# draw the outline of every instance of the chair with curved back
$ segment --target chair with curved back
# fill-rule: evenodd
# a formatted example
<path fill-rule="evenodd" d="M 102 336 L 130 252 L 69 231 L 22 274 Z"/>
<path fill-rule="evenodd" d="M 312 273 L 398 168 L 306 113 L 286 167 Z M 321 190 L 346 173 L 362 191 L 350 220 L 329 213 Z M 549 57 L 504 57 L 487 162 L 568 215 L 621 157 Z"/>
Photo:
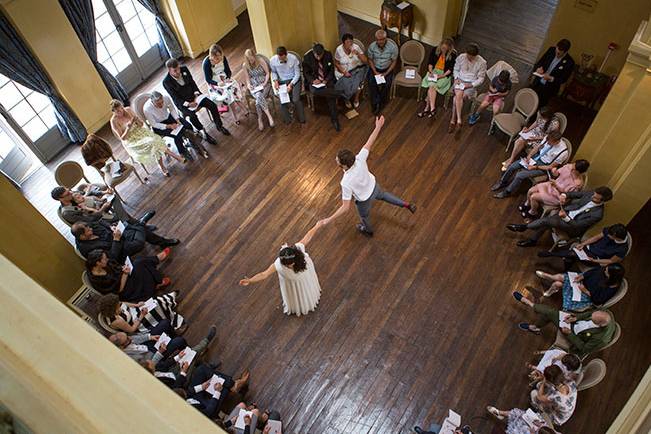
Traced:
<path fill-rule="evenodd" d="M 81 165 L 74 161 L 64 161 L 56 167 L 54 175 L 57 184 L 69 188 L 74 188 L 82 179 L 88 183 L 91 183 L 86 176 Z"/>
<path fill-rule="evenodd" d="M 568 122 L 566 115 L 560 112 L 557 112 L 553 115 L 558 119 L 559 123 L 559 130 L 562 135 L 565 132 Z"/>
<path fill-rule="evenodd" d="M 73 226 L 72 225 L 72 224 L 63 218 L 62 206 L 60 204 L 57 208 L 57 215 L 60 219 L 63 222 L 69 227 Z"/>
<path fill-rule="evenodd" d="M 425 47 L 419 42 L 415 40 L 409 40 L 400 47 L 400 52 L 401 70 L 394 76 L 391 88 L 390 97 L 395 99 L 396 90 L 398 86 L 402 87 L 417 88 L 417 101 L 421 100 L 420 99 L 422 76 L 419 74 L 425 57 Z M 405 73 L 409 70 L 414 70 L 414 78 L 407 78 Z"/>
<path fill-rule="evenodd" d="M 242 89 L 244 89 L 244 93 L 247 107 L 251 111 L 251 103 L 255 104 L 255 98 L 254 98 L 244 82 L 240 84 Z M 256 57 L 260 62 L 264 62 L 266 65 L 268 70 L 270 71 L 270 62 L 269 58 L 262 54 L 257 53 Z M 266 98 L 270 103 L 271 109 L 275 114 L 275 103 L 274 92 L 269 92 Z M 273 88 L 272 82 L 270 83 L 272 90 Z M 248 72 L 244 71 L 244 75 Z M 270 75 L 271 78 L 271 72 Z"/>
<path fill-rule="evenodd" d="M 76 245 L 73 246 L 76 255 L 80 258 L 85 262 L 86 261 L 86 257 L 82 254 Z M 83 277 L 82 275 L 82 279 L 83 281 Z"/>
<path fill-rule="evenodd" d="M 614 295 L 607 301 L 603 304 L 597 307 L 601 309 L 606 309 L 611 307 L 623 299 L 626 294 L 628 290 L 628 282 L 626 278 L 623 278 L 622 282 Z"/>
<path fill-rule="evenodd" d="M 487 82 L 489 86 L 495 77 L 505 70 L 510 73 L 510 79 L 512 84 L 516 84 L 519 83 L 519 77 L 515 69 L 509 64 L 503 60 L 499 60 L 492 66 L 486 72 Z M 488 94 L 488 92 L 482 92 L 474 99 L 472 103 L 471 112 L 475 112 L 477 108 Z M 490 105 L 485 109 L 492 113 L 492 105 Z"/>
<path fill-rule="evenodd" d="M 97 321 L 100 326 L 106 331 L 112 334 L 118 333 L 119 331 L 112 328 L 108 322 L 107 322 L 105 317 L 100 313 L 98 313 L 97 317 Z"/>
<path fill-rule="evenodd" d="M 509 152 L 512 142 L 524 126 L 537 111 L 538 105 L 538 95 L 531 88 L 522 88 L 515 94 L 514 107 L 512 113 L 500 113 L 493 117 L 489 131 L 491 135 L 496 127 L 510 137 L 506 147 L 506 152 Z"/>
<path fill-rule="evenodd" d="M 604 379 L 607 371 L 605 362 L 598 358 L 596 358 L 589 361 L 582 369 L 582 378 L 577 383 L 577 390 L 580 391 L 588 389 L 597 385 Z"/>

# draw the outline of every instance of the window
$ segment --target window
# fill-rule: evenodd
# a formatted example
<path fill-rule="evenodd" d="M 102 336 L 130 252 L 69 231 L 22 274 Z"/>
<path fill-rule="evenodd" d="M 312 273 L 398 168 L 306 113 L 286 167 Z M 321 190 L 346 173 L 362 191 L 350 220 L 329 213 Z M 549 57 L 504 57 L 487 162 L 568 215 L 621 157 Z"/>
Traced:
<path fill-rule="evenodd" d="M 56 121 L 54 110 L 48 97 L 40 93 L 31 90 L 15 82 L 0 74 L 0 103 L 18 125 L 28 136 L 32 141 L 36 141 L 41 137 L 49 130 L 56 125 Z M 0 156 L 5 157 L 1 154 L 6 150 L 0 149 Z"/>
<path fill-rule="evenodd" d="M 92 0 L 94 12 L 96 29 L 97 49 L 97 53 L 98 61 L 108 69 L 111 74 L 116 75 L 131 64 L 131 59 L 127 51 L 115 25 L 105 6 L 103 0 Z"/>
<path fill-rule="evenodd" d="M 130 40 L 131 40 L 138 57 L 143 55 L 152 47 L 158 44 L 159 40 L 156 25 L 156 20 L 154 15 L 147 10 L 136 0 L 113 0 L 126 29 Z"/>

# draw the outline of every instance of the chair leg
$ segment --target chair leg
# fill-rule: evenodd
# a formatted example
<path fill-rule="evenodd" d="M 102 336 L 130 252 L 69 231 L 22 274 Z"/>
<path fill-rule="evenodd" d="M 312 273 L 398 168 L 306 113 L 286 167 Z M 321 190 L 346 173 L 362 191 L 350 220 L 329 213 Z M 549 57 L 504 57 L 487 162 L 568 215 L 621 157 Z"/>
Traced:
<path fill-rule="evenodd" d="M 145 164 L 140 163 L 140 165 L 145 172 L 145 173 L 149 175 L 150 174 L 144 165 Z M 135 168 L 134 169 L 135 171 Z"/>
<path fill-rule="evenodd" d="M 514 136 L 509 136 L 509 140 L 506 147 L 505 152 L 507 154 L 509 153 Z"/>
<path fill-rule="evenodd" d="M 134 165 L 134 169 L 133 171 L 135 175 L 139 181 L 140 183 L 144 185 L 145 183 L 142 179 L 137 171 L 135 166 Z"/>
<path fill-rule="evenodd" d="M 119 200 L 122 204 L 127 205 L 129 205 L 128 204 L 119 194 L 116 188 L 114 188 L 113 191 L 115 195 Z"/>

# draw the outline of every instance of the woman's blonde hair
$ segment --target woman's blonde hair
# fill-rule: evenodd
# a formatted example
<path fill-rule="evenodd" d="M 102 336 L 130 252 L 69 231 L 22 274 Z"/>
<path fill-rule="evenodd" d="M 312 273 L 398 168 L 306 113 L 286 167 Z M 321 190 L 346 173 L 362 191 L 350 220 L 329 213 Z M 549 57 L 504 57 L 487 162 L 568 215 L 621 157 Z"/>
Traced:
<path fill-rule="evenodd" d="M 448 37 L 442 39 L 436 48 L 436 55 L 439 56 L 442 54 L 441 47 L 443 45 L 447 45 L 449 48 L 445 55 L 446 62 L 448 60 L 449 60 L 453 53 L 457 53 L 454 47 L 454 41 L 450 38 L 446 38 Z"/>
<path fill-rule="evenodd" d="M 110 103 L 110 107 L 112 112 L 115 112 L 116 109 L 120 107 L 124 107 L 124 104 L 120 101 L 116 99 L 112 99 Z"/>
<path fill-rule="evenodd" d="M 210 46 L 209 52 L 209 56 L 214 56 L 218 54 L 222 56 L 223 58 L 223 51 L 220 45 L 216 44 L 214 44 Z"/>
<path fill-rule="evenodd" d="M 245 58 L 244 67 L 248 70 L 246 71 L 250 70 L 255 67 L 259 66 L 259 60 L 255 52 L 251 49 L 246 49 L 244 54 Z M 252 57 L 254 61 L 252 65 L 250 59 L 251 59 Z"/>

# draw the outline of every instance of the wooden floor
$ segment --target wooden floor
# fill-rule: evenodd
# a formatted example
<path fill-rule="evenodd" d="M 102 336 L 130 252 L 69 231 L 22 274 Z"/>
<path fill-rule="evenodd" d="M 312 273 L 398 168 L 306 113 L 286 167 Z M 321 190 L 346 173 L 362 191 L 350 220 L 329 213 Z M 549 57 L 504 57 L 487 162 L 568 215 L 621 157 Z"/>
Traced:
<path fill-rule="evenodd" d="M 446 133 L 447 117 L 432 121 L 415 118 L 416 101 L 397 97 L 385 110 L 387 121 L 368 162 L 382 187 L 420 205 L 417 214 L 378 203 L 371 214 L 377 230 L 372 240 L 356 233 L 354 211 L 317 235 L 308 249 L 314 260 L 323 290 L 318 310 L 302 318 L 283 316 L 277 279 L 241 289 L 237 280 L 269 266 L 282 243 L 297 241 L 319 218 L 329 215 L 339 205 L 341 173 L 334 164 L 335 151 L 343 147 L 359 150 L 374 126 L 366 100 L 358 118 L 342 121 L 343 131 L 335 134 L 326 115 L 308 113 L 306 126 L 279 124 L 274 130 L 257 131 L 254 117 L 237 127 L 227 114 L 224 119 L 234 135 L 226 138 L 215 133 L 221 144 L 210 149 L 212 160 L 172 167 L 173 178 L 165 179 L 156 171 L 145 187 L 130 179 L 119 191 L 139 213 L 152 207 L 158 211 L 154 221 L 162 233 L 183 239 L 164 269 L 184 295 L 181 310 L 191 323 L 186 338 L 195 343 L 213 322 L 218 325 L 218 337 L 209 354 L 222 362 L 223 371 L 235 373 L 246 367 L 252 371 L 250 400 L 281 412 L 288 433 L 407 433 L 413 425 L 442 420 L 452 407 L 479 433 L 490 433 L 494 424 L 484 415 L 484 405 L 493 404 L 501 408 L 526 407 L 528 394 L 524 364 L 535 350 L 547 348 L 554 339 L 550 329 L 540 338 L 517 331 L 516 322 L 532 317 L 513 301 L 510 292 L 527 284 L 538 285 L 533 270 L 558 268 L 560 264 L 537 259 L 535 250 L 515 247 L 516 235 L 503 229 L 506 222 L 517 222 L 516 200 L 494 200 L 488 190 L 504 157 L 505 137 L 487 135 L 487 120 L 465 130 L 458 141 Z M 641 378 L 651 359 L 649 331 L 651 309 L 644 291 L 651 277 L 648 256 L 651 241 L 648 209 L 631 227 L 635 243 L 627 264 L 631 291 L 613 310 L 624 331 L 620 343 L 600 354 L 610 369 L 599 387 L 580 393 L 577 411 L 562 433 L 605 433 Z M 44 168 L 26 183 L 26 195 L 64 234 L 68 231 L 56 221 L 55 205 L 48 195 L 54 181 Z M 237 28 L 221 41 L 235 70 L 239 72 L 244 49 L 253 45 L 246 13 Z M 368 43 L 373 27 L 343 15 L 341 24 Z M 69 150 L 60 159 L 81 159 L 77 149 Z M 121 157 L 126 155 L 107 131 L 103 131 Z M 200 59 L 189 63 L 199 83 Z M 159 87 L 161 72 L 144 89 Z"/>

